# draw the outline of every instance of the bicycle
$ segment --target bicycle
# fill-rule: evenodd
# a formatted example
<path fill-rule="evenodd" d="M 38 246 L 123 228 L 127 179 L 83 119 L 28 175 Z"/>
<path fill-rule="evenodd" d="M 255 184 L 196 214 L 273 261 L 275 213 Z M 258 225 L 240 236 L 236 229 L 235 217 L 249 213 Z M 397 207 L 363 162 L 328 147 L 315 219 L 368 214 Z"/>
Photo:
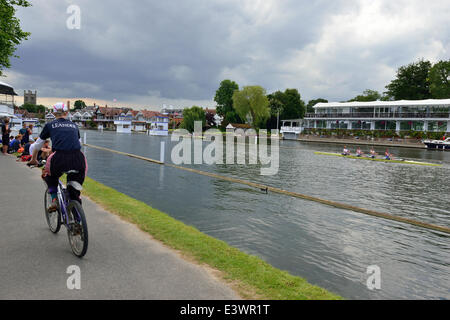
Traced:
<path fill-rule="evenodd" d="M 49 208 L 52 204 L 52 199 L 47 187 L 45 193 L 44 200 L 45 216 L 51 232 L 57 234 L 60 230 L 62 223 L 66 227 L 71 248 L 74 255 L 81 258 L 86 254 L 88 246 L 88 233 L 87 224 L 84 211 L 81 205 L 77 200 L 70 200 L 68 191 L 61 181 L 59 181 L 57 192 L 58 199 L 57 204 L 57 210 L 53 212 L 49 212 Z M 73 170 L 65 173 L 67 174 L 79 172 Z"/>

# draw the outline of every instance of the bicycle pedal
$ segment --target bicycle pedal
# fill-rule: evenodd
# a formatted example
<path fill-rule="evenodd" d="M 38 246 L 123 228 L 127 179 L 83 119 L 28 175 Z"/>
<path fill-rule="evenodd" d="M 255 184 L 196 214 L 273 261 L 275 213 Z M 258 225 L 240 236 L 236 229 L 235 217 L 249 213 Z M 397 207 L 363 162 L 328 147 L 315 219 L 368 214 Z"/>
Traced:
<path fill-rule="evenodd" d="M 57 212 L 59 209 L 57 204 L 53 204 L 47 208 L 48 213 L 50 213 Z"/>

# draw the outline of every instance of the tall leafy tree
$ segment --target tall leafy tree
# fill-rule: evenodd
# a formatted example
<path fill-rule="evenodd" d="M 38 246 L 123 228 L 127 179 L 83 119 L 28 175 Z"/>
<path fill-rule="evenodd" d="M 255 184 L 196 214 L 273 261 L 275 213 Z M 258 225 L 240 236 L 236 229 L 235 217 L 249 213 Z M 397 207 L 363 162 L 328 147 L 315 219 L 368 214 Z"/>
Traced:
<path fill-rule="evenodd" d="M 306 112 L 306 106 L 304 102 L 301 98 L 301 96 L 297 89 L 286 89 L 284 93 L 284 102 L 283 100 L 284 106 L 283 111 L 280 119 L 294 119 L 303 118 Z"/>
<path fill-rule="evenodd" d="M 313 107 L 317 104 L 320 103 L 328 103 L 328 100 L 321 98 L 317 98 L 319 99 L 314 99 L 309 101 L 306 107 L 308 113 L 314 113 L 314 111 L 315 111 Z"/>
<path fill-rule="evenodd" d="M 46 111 L 46 107 L 42 105 L 36 105 L 28 103 L 24 103 L 20 108 L 20 109 L 25 110 L 30 113 L 45 113 Z"/>
<path fill-rule="evenodd" d="M 195 121 L 201 121 L 202 123 L 202 128 L 205 127 L 206 123 L 206 114 L 204 109 L 200 107 L 196 106 L 192 106 L 194 107 L 184 109 L 183 112 L 183 120 L 181 124 L 181 128 L 188 130 L 189 132 L 193 132 L 194 130 L 194 125 Z"/>
<path fill-rule="evenodd" d="M 440 61 L 433 66 L 429 71 L 430 89 L 431 96 L 435 99 L 445 99 L 450 98 L 450 60 L 446 61 Z"/>
<path fill-rule="evenodd" d="M 265 89 L 260 86 L 247 86 L 239 91 L 235 91 L 232 98 L 233 100 L 233 105 L 237 113 L 242 120 L 246 120 L 251 123 L 254 128 L 259 128 L 264 125 L 268 118 L 270 117 L 269 102 L 268 98 L 267 98 Z"/>
<path fill-rule="evenodd" d="M 419 100 L 431 98 L 430 89 L 430 82 L 428 77 L 431 66 L 431 62 L 422 59 L 415 63 L 400 67 L 397 72 L 396 79 L 392 80 L 390 84 L 386 86 L 387 92 L 385 92 L 388 97 L 395 100 Z"/>
<path fill-rule="evenodd" d="M 10 57 L 19 57 L 14 54 L 18 46 L 22 41 L 27 39 L 30 34 L 29 32 L 24 32 L 21 28 L 19 19 L 15 16 L 16 12 L 15 6 L 28 7 L 32 5 L 29 2 L 24 0 L 0 0 L 0 75 L 2 75 L 2 69 L 10 67 Z"/>
<path fill-rule="evenodd" d="M 355 101 L 362 102 L 366 102 L 377 101 L 381 99 L 382 98 L 381 94 L 378 91 L 367 89 L 366 90 L 362 92 L 364 93 L 361 95 L 359 95 L 348 101 L 351 102 Z"/>
<path fill-rule="evenodd" d="M 206 124 L 207 126 L 212 127 L 216 126 L 215 118 L 215 114 L 209 111 L 207 113 L 205 110 L 205 114 Z"/>
<path fill-rule="evenodd" d="M 86 106 L 85 102 L 81 100 L 77 100 L 76 102 L 75 100 L 74 106 L 74 110 L 80 110 L 84 108 L 86 108 Z"/>
<path fill-rule="evenodd" d="M 268 130 L 269 129 L 276 129 L 277 127 L 277 120 L 282 117 L 281 116 L 283 112 L 284 104 L 284 93 L 280 91 L 277 91 L 273 93 L 268 95 L 267 97 L 269 101 L 270 117 L 266 125 Z"/>
<path fill-rule="evenodd" d="M 241 122 L 239 117 L 236 113 L 233 107 L 233 93 L 237 90 L 239 90 L 239 87 L 237 83 L 233 81 L 227 79 L 222 81 L 216 93 L 214 100 L 217 104 L 216 110 L 218 115 L 224 118 L 223 124 L 226 125 L 229 123 Z"/>

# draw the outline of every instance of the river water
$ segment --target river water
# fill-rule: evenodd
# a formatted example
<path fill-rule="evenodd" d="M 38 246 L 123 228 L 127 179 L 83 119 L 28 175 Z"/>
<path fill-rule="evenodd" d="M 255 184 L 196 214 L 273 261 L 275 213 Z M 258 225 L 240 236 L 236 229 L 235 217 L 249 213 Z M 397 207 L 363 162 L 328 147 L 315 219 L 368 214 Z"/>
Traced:
<path fill-rule="evenodd" d="M 311 283 L 318 285 L 349 299 L 450 299 L 450 236 L 439 232 L 369 216 L 283 195 L 263 192 L 247 186 L 220 180 L 103 151 L 85 148 L 89 166 L 89 177 L 144 202 L 209 235 L 222 240 L 247 253 L 258 256 L 276 267 L 307 279 Z M 443 167 L 432 167 L 356 160 L 314 154 L 315 151 L 339 152 L 342 147 L 329 144 L 302 143 L 295 141 L 280 141 L 280 162 L 278 175 L 261 177 L 259 165 L 192 165 L 188 167 L 257 182 L 287 190 L 410 218 L 434 224 L 450 227 L 450 152 L 400 148 L 389 148 L 398 157 L 440 163 Z M 112 132 L 85 131 L 88 143 L 159 160 L 161 140 L 166 142 L 166 161 L 170 162 L 170 153 L 175 143 L 170 141 L 170 137 L 152 137 L 141 134 L 119 134 Z M 381 290 L 369 290 L 366 283 L 369 276 L 367 268 L 376 265 L 381 269 Z M 383 153 L 384 149 L 379 147 L 378 152 Z"/>

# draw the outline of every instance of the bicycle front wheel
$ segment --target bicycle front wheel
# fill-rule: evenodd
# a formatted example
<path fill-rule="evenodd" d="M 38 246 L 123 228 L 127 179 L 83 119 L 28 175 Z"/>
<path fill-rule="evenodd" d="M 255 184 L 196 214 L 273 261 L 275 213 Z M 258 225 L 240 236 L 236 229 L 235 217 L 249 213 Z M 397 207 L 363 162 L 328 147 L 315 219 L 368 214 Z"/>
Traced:
<path fill-rule="evenodd" d="M 78 201 L 71 201 L 67 207 L 67 211 L 69 220 L 69 224 L 67 227 L 68 236 L 70 245 L 74 254 L 80 258 L 86 254 L 88 246 L 88 230 L 84 211 L 81 205 Z"/>
<path fill-rule="evenodd" d="M 49 213 L 48 209 L 52 204 L 52 199 L 50 194 L 47 189 L 45 192 L 44 202 L 45 216 L 48 225 L 51 232 L 55 234 L 59 232 L 61 225 L 61 221 L 60 214 L 59 210 Z"/>

